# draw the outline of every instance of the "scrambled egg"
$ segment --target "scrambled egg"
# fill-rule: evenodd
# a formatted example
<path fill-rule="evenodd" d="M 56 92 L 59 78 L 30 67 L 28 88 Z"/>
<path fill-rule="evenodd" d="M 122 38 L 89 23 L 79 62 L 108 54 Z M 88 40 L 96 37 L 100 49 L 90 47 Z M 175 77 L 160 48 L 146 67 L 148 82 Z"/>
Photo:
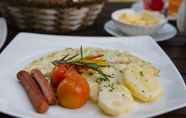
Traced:
<path fill-rule="evenodd" d="M 136 25 L 145 25 L 149 26 L 150 25 L 154 25 L 159 23 L 159 19 L 154 16 L 153 13 L 154 12 L 146 11 L 142 11 L 144 12 L 129 14 L 130 13 L 125 13 L 123 14 L 119 17 L 120 21 L 126 23 Z"/>

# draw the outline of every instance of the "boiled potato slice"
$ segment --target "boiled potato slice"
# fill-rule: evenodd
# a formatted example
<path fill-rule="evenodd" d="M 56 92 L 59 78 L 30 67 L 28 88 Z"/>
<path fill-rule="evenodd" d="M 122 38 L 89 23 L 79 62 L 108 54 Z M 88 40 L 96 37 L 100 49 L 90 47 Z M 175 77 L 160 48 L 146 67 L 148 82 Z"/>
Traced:
<path fill-rule="evenodd" d="M 156 78 L 159 74 L 159 70 L 158 70 L 150 64 L 145 63 L 141 64 L 137 63 L 139 64 L 132 64 L 128 65 L 128 66 L 125 72 L 124 73 L 123 83 L 128 87 L 131 92 L 133 96 L 144 102 L 150 102 L 156 100 L 160 97 L 162 93 L 162 89 L 159 80 Z"/>
<path fill-rule="evenodd" d="M 114 82 L 115 82 L 115 83 L 120 81 L 122 77 L 122 75 L 119 71 L 115 69 L 113 65 L 110 65 L 110 67 L 106 67 L 102 69 L 103 73 L 112 77 L 109 79 Z"/>
<path fill-rule="evenodd" d="M 90 100 L 91 100 L 96 103 L 98 99 L 98 91 L 99 93 L 98 88 L 99 86 L 97 82 L 89 80 L 88 80 L 90 91 Z"/>
<path fill-rule="evenodd" d="M 98 105 L 102 110 L 105 113 L 109 115 L 116 116 L 122 114 L 120 113 L 125 113 L 131 111 L 133 108 L 135 104 L 135 102 L 133 100 L 132 96 L 130 92 L 125 86 L 113 83 L 107 82 L 105 82 L 100 84 L 100 90 L 98 100 Z"/>
<path fill-rule="evenodd" d="M 98 92 L 99 85 L 97 81 L 97 80 L 100 76 L 100 75 L 94 72 L 85 72 L 81 75 L 84 76 L 87 80 L 89 85 L 90 91 L 90 96 L 89 96 L 91 101 L 92 101 L 96 103 L 98 98 L 98 94 L 99 90 Z"/>

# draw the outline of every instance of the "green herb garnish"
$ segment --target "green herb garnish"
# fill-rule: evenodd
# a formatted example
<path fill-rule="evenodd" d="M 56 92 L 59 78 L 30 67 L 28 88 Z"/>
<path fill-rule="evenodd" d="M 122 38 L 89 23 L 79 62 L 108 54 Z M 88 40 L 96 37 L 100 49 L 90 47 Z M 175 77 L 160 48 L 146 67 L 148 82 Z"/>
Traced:
<path fill-rule="evenodd" d="M 80 50 L 81 60 L 83 59 L 83 48 L 81 44 Z"/>
<path fill-rule="evenodd" d="M 144 75 L 143 71 L 140 71 L 140 76 L 144 77 Z"/>
<path fill-rule="evenodd" d="M 95 73 L 92 72 L 89 72 L 88 75 L 91 76 Z"/>
<path fill-rule="evenodd" d="M 109 84 L 110 90 L 109 91 L 111 92 L 115 89 L 114 84 L 115 83 L 111 83 Z"/>
<path fill-rule="evenodd" d="M 62 59 L 53 61 L 52 64 L 56 65 L 63 64 L 69 64 L 83 67 L 87 67 L 91 69 L 92 69 L 97 72 L 102 76 L 100 80 L 109 81 L 109 77 L 111 77 L 111 76 L 104 73 L 101 69 L 101 67 L 108 67 L 109 65 L 106 60 L 100 59 L 101 60 L 87 59 L 87 57 L 93 56 L 91 55 L 84 57 L 83 50 L 82 46 L 81 45 L 80 51 L 80 58 L 78 59 L 74 59 L 79 56 L 79 54 L 76 54 L 70 57 L 69 58 L 69 54 L 65 55 Z"/>

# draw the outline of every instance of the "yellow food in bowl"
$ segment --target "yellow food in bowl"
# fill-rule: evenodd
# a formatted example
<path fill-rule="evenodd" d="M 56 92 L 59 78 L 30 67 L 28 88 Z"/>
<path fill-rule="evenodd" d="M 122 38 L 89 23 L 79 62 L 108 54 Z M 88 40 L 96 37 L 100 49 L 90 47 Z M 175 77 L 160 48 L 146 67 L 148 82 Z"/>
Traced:
<path fill-rule="evenodd" d="M 153 14 L 153 12 L 148 11 L 144 11 L 142 12 L 136 13 L 138 12 L 130 13 L 123 13 L 119 18 L 121 22 L 134 25 L 143 25 L 147 26 L 154 25 L 158 24 L 160 22 L 158 18 L 154 16 L 156 15 Z"/>

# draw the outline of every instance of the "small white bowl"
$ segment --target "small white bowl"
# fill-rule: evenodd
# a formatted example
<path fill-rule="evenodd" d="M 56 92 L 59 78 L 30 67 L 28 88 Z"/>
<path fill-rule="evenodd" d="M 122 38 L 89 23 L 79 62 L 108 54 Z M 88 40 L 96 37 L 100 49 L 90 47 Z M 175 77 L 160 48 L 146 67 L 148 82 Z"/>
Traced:
<path fill-rule="evenodd" d="M 127 13 L 132 14 L 136 12 L 137 11 L 135 11 L 131 9 L 120 9 L 122 10 L 118 10 L 112 13 L 112 17 L 111 15 L 113 21 L 117 28 L 121 30 L 123 32 L 128 35 L 150 35 L 155 33 L 167 23 L 167 21 L 165 17 L 161 14 L 157 12 L 152 12 L 152 16 L 153 15 L 158 18 L 160 22 L 158 24 L 152 25 L 142 25 L 130 24 L 126 22 L 121 21 L 119 18 L 122 14 Z M 141 10 L 140 12 L 142 12 Z"/>

